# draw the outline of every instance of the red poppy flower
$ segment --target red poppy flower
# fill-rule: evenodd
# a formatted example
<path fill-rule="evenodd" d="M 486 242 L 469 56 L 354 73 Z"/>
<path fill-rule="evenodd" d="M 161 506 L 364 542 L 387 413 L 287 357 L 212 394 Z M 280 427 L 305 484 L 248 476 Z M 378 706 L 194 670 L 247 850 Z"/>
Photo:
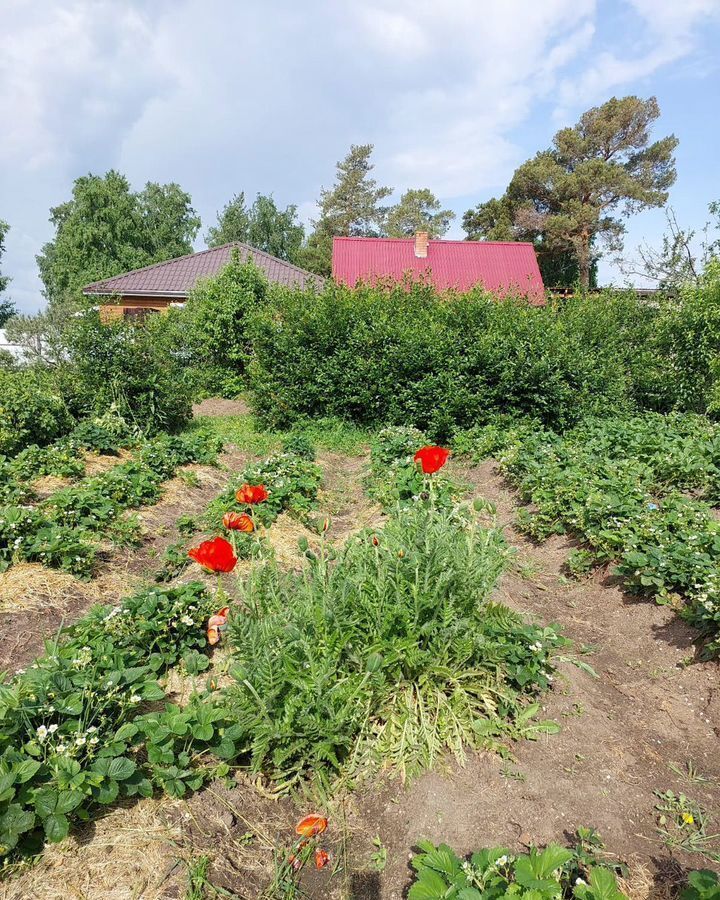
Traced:
<path fill-rule="evenodd" d="M 255 485 L 243 484 L 240 489 L 236 492 L 236 499 L 238 503 L 252 505 L 260 503 L 268 499 L 269 494 L 263 484 Z"/>
<path fill-rule="evenodd" d="M 210 572 L 219 573 L 228 573 L 234 569 L 238 561 L 231 544 L 221 536 L 214 539 L 202 542 L 199 546 L 188 551 L 188 556 Z"/>
<path fill-rule="evenodd" d="M 420 465 L 424 474 L 431 474 L 435 473 L 445 465 L 450 455 L 450 449 L 437 446 L 426 446 L 417 451 L 414 457 L 414 461 Z"/>
<path fill-rule="evenodd" d="M 314 857 L 315 861 L 315 867 L 319 870 L 323 868 L 329 863 L 330 859 L 329 853 L 325 850 L 319 847 L 315 849 Z"/>
<path fill-rule="evenodd" d="M 252 533 L 255 527 L 252 518 L 246 514 L 240 514 L 233 512 L 227 512 L 223 517 L 223 524 L 226 529 L 231 530 L 235 530 L 246 533 Z"/>
<path fill-rule="evenodd" d="M 328 826 L 328 822 L 327 818 L 320 816 L 311 814 L 302 819 L 296 826 L 296 833 L 304 837 L 309 838 L 315 836 L 324 832 Z"/>

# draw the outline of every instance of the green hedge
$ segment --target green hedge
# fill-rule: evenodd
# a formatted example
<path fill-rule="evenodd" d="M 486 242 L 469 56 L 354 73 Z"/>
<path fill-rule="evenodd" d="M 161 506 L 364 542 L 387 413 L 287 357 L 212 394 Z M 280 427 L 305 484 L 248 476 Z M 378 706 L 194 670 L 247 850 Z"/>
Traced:
<path fill-rule="evenodd" d="M 484 292 L 439 296 L 426 286 L 350 289 L 330 283 L 321 295 L 275 288 L 247 319 L 253 353 L 249 368 L 250 395 L 255 410 L 266 424 L 282 428 L 304 416 L 330 415 L 367 425 L 413 424 L 437 440 L 460 428 L 487 422 L 500 412 L 514 416 L 533 416 L 549 427 L 562 430 L 588 415 L 627 411 L 635 409 L 713 411 L 719 410 L 720 280 L 708 277 L 705 284 L 675 300 L 648 301 L 626 291 L 549 302 L 546 307 L 534 307 L 520 301 L 498 302 Z"/>

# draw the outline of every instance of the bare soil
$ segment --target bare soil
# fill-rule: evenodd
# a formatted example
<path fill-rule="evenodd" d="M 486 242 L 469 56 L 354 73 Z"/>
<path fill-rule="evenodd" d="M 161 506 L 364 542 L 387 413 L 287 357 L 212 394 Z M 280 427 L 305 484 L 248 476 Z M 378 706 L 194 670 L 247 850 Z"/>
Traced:
<path fill-rule="evenodd" d="M 242 399 L 237 399 L 233 400 L 220 398 L 207 398 L 193 405 L 193 413 L 194 417 L 219 417 L 247 415 L 250 411 L 248 404 Z"/>
<path fill-rule="evenodd" d="M 510 762 L 490 753 L 470 753 L 464 767 L 449 763 L 405 785 L 387 776 L 353 794 L 316 809 L 317 800 L 274 800 L 267 785 L 239 775 L 234 785 L 214 784 L 185 801 L 142 806 L 149 834 L 165 835 L 143 866 L 143 835 L 122 826 L 122 814 L 133 815 L 132 809 L 114 811 L 124 840 L 118 845 L 105 835 L 101 849 L 91 833 L 79 853 L 76 837 L 54 849 L 52 864 L 14 880 L 0 899 L 81 897 L 85 900 L 182 897 L 188 861 L 208 854 L 211 882 L 241 898 L 258 898 L 272 877 L 274 856 L 292 846 L 294 821 L 308 812 L 326 812 L 332 821 L 326 837 L 338 870 L 317 872 L 309 865 L 302 887 L 313 899 L 351 897 L 367 900 L 400 900 L 410 883 L 409 859 L 419 838 L 448 843 L 461 853 L 500 843 L 517 852 L 532 844 L 569 841 L 578 826 L 596 827 L 611 853 L 630 863 L 632 880 L 625 888 L 633 900 L 668 900 L 684 868 L 718 868 L 718 863 L 700 855 L 667 850 L 657 832 L 656 790 L 682 792 L 701 804 L 713 820 L 707 831 L 720 831 L 720 671 L 717 663 L 699 661 L 692 632 L 668 609 L 629 596 L 609 571 L 582 582 L 566 579 L 562 567 L 574 542 L 559 536 L 537 546 L 513 528 L 517 500 L 491 462 L 471 467 L 456 461 L 453 473 L 473 485 L 473 493 L 496 504 L 498 525 L 517 552 L 512 565 L 497 587 L 497 598 L 544 623 L 559 622 L 574 645 L 571 653 L 594 668 L 597 678 L 570 663 L 562 663 L 553 691 L 545 697 L 543 715 L 562 724 L 561 734 L 516 744 Z M 361 485 L 368 460 L 324 453 L 318 458 L 326 474 L 320 509 L 331 517 L 329 537 L 340 544 L 361 527 L 379 524 L 381 511 L 368 500 Z M 146 513 L 157 543 L 126 560 L 127 577 L 142 578 L 154 562 L 151 551 L 172 540 L 173 523 L 182 512 L 196 513 L 221 489 L 217 483 L 193 488 L 178 484 L 176 493 Z M 37 653 L 36 633 L 28 637 L 35 647 L 31 654 L 17 643 L 16 615 L 0 612 L 0 666 Z M 296 523 L 280 523 L 274 540 L 287 549 L 287 565 L 295 566 Z M 380 873 L 371 859 L 376 836 L 387 850 L 387 867 Z M 705 778 L 701 782 L 686 775 L 689 762 Z M 102 877 L 105 870 L 113 873 L 113 891 Z M 66 608 L 66 616 L 80 615 L 84 607 Z M 36 632 L 47 632 L 43 615 Z M 86 874 L 81 887 L 77 866 Z"/>

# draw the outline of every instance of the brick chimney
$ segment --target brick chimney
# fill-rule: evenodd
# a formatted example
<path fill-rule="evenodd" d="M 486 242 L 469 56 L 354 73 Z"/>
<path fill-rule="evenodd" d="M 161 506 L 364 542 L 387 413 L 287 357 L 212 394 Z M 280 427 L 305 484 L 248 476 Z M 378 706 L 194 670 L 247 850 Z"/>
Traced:
<path fill-rule="evenodd" d="M 429 234 L 427 231 L 420 231 L 415 233 L 415 241 L 414 250 L 416 258 L 426 258 L 428 254 Z"/>

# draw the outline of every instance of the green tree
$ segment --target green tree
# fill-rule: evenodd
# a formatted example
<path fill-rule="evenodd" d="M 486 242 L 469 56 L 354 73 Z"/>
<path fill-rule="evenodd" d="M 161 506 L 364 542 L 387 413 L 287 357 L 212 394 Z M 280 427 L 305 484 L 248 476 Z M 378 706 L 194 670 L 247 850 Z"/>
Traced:
<path fill-rule="evenodd" d="M 235 241 L 246 243 L 253 247 L 290 262 L 296 262 L 304 237 L 304 229 L 297 219 L 297 206 L 289 205 L 284 211 L 278 208 L 272 196 L 258 194 L 250 209 L 246 208 L 244 194 L 240 193 L 231 200 L 218 215 L 218 224 L 208 230 L 207 243 L 209 247 L 215 247 Z"/>
<path fill-rule="evenodd" d="M 543 239 L 543 235 L 522 230 L 514 224 L 514 216 L 516 211 L 507 194 L 499 198 L 493 198 L 466 212 L 463 217 L 463 226 L 469 240 L 498 241 L 528 241 L 534 244 L 543 281 L 546 287 L 572 287 L 578 283 L 579 271 L 577 259 L 571 251 L 551 246 Z M 597 261 L 593 260 L 590 276 L 590 287 L 597 287 Z"/>
<path fill-rule="evenodd" d="M 209 248 L 213 248 L 237 241 L 244 243 L 248 242 L 249 216 L 245 201 L 244 192 L 240 192 L 229 201 L 217 215 L 217 224 L 209 228 L 206 237 L 206 243 Z"/>
<path fill-rule="evenodd" d="M 388 209 L 379 204 L 393 192 L 391 188 L 380 186 L 370 175 L 374 167 L 370 160 L 373 149 L 373 144 L 352 145 L 346 157 L 336 165 L 336 183 L 331 189 L 322 189 L 319 203 L 320 213 L 319 218 L 313 222 L 314 230 L 301 254 L 302 263 L 307 269 L 327 276 L 331 271 L 332 241 L 333 236 L 366 236 L 375 237 L 383 235 Z"/>
<path fill-rule="evenodd" d="M 249 215 L 248 243 L 253 247 L 290 262 L 296 262 L 305 235 L 304 228 L 297 220 L 297 207 L 291 204 L 284 210 L 278 209 L 272 196 L 266 196 L 258 194 Z"/>
<path fill-rule="evenodd" d="M 50 220 L 55 229 L 55 237 L 43 246 L 37 260 L 47 299 L 52 303 L 78 299 L 81 288 L 89 283 L 147 265 L 192 252 L 192 242 L 200 226 L 200 221 L 191 205 L 191 197 L 176 184 L 162 185 L 149 182 L 141 192 L 132 192 L 127 178 L 112 169 L 105 176 L 89 175 L 80 177 L 74 182 L 71 200 L 51 209 Z"/>
<path fill-rule="evenodd" d="M 251 345 L 247 333 L 248 320 L 255 309 L 264 305 L 268 287 L 264 274 L 249 260 L 241 260 L 238 251 L 233 251 L 231 262 L 215 276 L 201 280 L 192 291 L 183 310 L 172 310 L 167 319 L 171 343 L 170 356 L 181 356 L 195 372 L 197 386 L 213 395 L 235 396 L 242 390 L 245 368 L 251 356 Z"/>
<path fill-rule="evenodd" d="M 451 222 L 455 217 L 455 213 L 450 210 L 442 209 L 440 202 L 429 189 L 409 189 L 401 197 L 399 202 L 388 211 L 386 232 L 389 237 L 395 237 L 399 238 L 413 235 L 418 231 L 428 231 L 430 238 L 439 238 L 446 234 Z"/>
<path fill-rule="evenodd" d="M 10 299 L 0 297 L 0 327 L 17 312 L 15 305 Z M 5 251 L 5 238 L 10 226 L 0 219 L 0 262 Z M 5 291 L 10 280 L 9 276 L 3 276 L 0 271 L 0 295 Z"/>
<path fill-rule="evenodd" d="M 552 148 L 541 152 L 517 169 L 503 198 L 492 200 L 489 215 L 497 212 L 500 222 L 509 213 L 513 239 L 532 239 L 550 253 L 568 253 L 576 261 L 580 285 L 585 289 L 590 283 L 593 263 L 597 258 L 600 241 L 616 251 L 621 247 L 625 228 L 622 218 L 645 208 L 663 206 L 676 176 L 674 158 L 677 140 L 672 134 L 650 144 L 650 131 L 660 114 L 657 100 L 629 96 L 610 100 L 585 112 L 575 126 L 562 129 L 554 136 Z M 476 212 L 478 221 L 484 221 L 486 210 L 479 208 L 466 214 L 465 223 L 473 225 L 472 213 Z M 507 213 L 502 212 L 507 203 Z"/>

